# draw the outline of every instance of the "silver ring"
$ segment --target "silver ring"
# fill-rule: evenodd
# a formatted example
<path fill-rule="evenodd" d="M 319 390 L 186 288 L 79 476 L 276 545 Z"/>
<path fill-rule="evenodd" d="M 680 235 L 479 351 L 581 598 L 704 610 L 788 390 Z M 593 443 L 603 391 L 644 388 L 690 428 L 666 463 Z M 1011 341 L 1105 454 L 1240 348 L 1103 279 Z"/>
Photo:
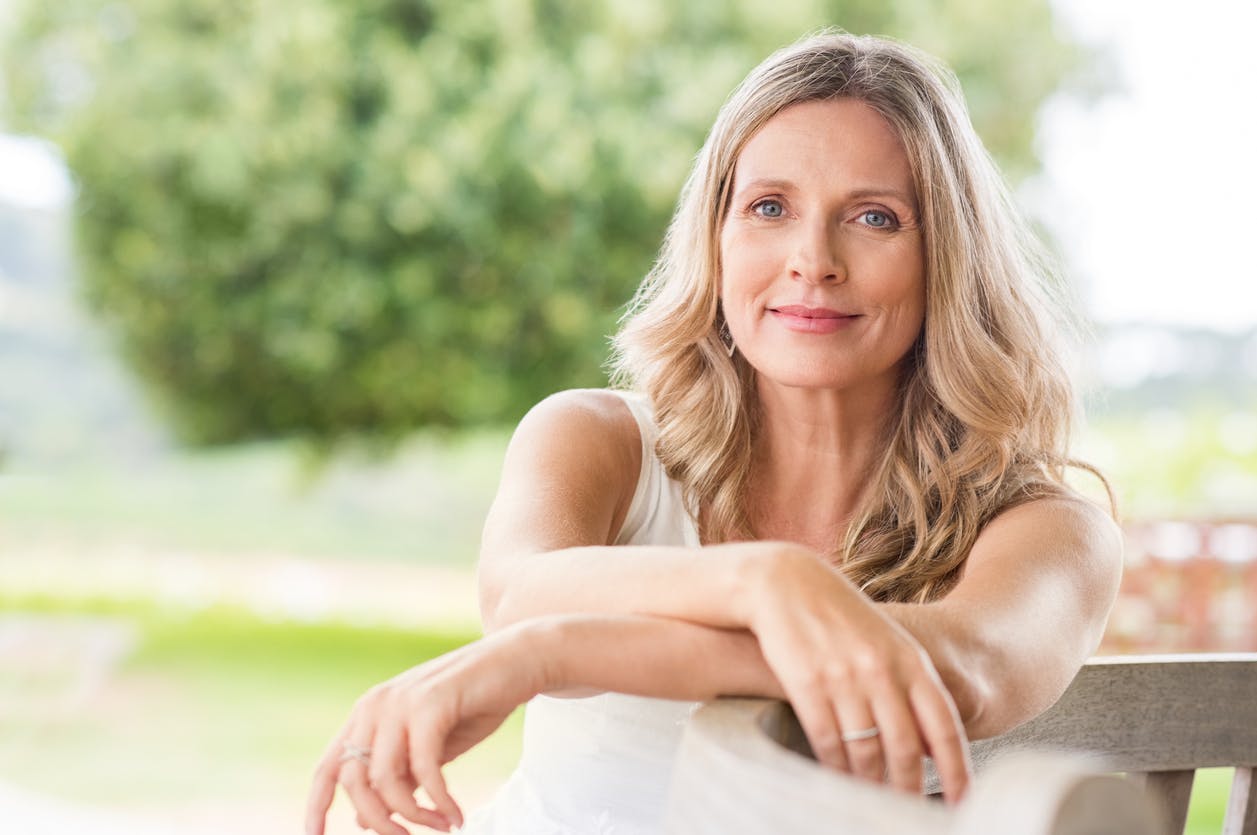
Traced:
<path fill-rule="evenodd" d="M 356 745 L 347 741 L 342 743 L 344 750 L 339 759 L 339 762 L 343 763 L 350 760 L 356 760 L 365 766 L 370 764 L 370 748 Z"/>
<path fill-rule="evenodd" d="M 870 739 L 877 737 L 881 733 L 876 725 L 866 729 L 849 732 L 845 732 L 841 734 L 841 740 L 845 743 Z"/>

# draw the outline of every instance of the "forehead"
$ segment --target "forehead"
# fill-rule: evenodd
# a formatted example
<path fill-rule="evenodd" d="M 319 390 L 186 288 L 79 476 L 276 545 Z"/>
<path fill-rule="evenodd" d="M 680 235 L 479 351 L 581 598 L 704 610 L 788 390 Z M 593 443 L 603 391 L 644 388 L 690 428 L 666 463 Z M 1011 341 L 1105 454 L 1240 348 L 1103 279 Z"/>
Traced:
<path fill-rule="evenodd" d="M 911 166 L 899 136 L 883 116 L 861 100 L 843 99 L 805 102 L 787 107 L 772 117 L 744 146 L 736 162 L 735 187 L 752 179 L 783 179 L 793 183 L 845 188 L 888 187 L 910 194 L 915 193 Z"/>

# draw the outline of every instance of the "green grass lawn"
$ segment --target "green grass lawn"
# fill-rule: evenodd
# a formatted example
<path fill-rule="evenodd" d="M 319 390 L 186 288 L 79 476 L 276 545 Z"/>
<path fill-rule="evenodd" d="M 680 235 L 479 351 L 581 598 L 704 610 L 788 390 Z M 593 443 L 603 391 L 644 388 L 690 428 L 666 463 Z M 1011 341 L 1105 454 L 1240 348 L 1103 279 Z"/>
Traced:
<path fill-rule="evenodd" d="M 1234 769 L 1213 768 L 1198 770 L 1194 784 L 1187 823 L 1183 835 L 1220 835 Z"/>
<path fill-rule="evenodd" d="M 364 570 L 395 566 L 412 572 L 431 565 L 465 573 L 474 562 L 482 523 L 498 477 L 507 433 L 487 431 L 450 436 L 418 433 L 386 459 L 348 450 L 319 461 L 297 445 L 272 443 L 205 451 L 179 451 L 126 460 L 7 461 L 0 477 L 0 624 L 37 617 L 40 629 L 60 637 L 11 658 L 0 641 L 0 780 L 74 803 L 131 811 L 157 810 L 161 822 L 199 816 L 199 811 L 240 808 L 238 819 L 227 817 L 221 830 L 244 833 L 253 808 L 273 809 L 271 829 L 256 824 L 249 834 L 299 828 L 301 804 L 315 760 L 365 688 L 474 638 L 474 593 L 450 602 L 432 595 L 464 594 L 461 589 L 416 585 L 411 617 L 396 620 L 398 587 L 379 589 L 381 600 L 394 593 L 387 611 L 342 623 L 346 590 L 333 588 L 331 613 L 316 623 L 269 618 L 252 594 L 274 592 L 250 585 L 224 596 L 242 607 L 197 609 L 202 572 L 255 579 L 257 567 L 290 564 Z M 517 712 L 496 735 L 449 767 L 450 786 L 466 798 L 484 798 L 513 766 L 519 748 L 520 716 Z M 120 633 L 129 637 L 127 650 L 93 682 L 76 670 L 76 651 Z M 408 628 L 377 625 L 389 621 L 411 624 Z"/>
<path fill-rule="evenodd" d="M 274 803 L 279 799 L 298 810 L 317 756 L 345 719 L 355 698 L 372 684 L 475 638 L 475 634 L 430 632 L 330 623 L 269 622 L 247 612 L 222 608 L 192 613 L 165 610 L 145 604 L 0 598 L 0 623 L 69 624 L 99 635 L 120 627 L 134 636 L 133 649 L 86 694 L 66 696 L 78 688 L 72 672 L 41 663 L 34 671 L 9 668 L 0 681 L 0 778 L 49 795 L 89 805 L 133 810 L 176 809 L 187 806 Z M 482 797 L 508 773 L 518 755 L 521 714 L 517 712 L 493 737 L 448 768 L 451 789 Z"/>

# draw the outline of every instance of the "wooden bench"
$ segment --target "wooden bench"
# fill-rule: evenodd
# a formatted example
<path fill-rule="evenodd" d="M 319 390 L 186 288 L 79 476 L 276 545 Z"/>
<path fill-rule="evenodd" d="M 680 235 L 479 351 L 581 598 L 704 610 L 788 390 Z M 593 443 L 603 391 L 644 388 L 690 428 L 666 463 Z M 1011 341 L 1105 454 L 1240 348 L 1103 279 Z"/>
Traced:
<path fill-rule="evenodd" d="M 1180 835 L 1196 768 L 1236 767 L 1223 835 L 1257 835 L 1257 790 L 1253 785 L 1257 754 L 1257 654 L 1128 657 L 1096 659 L 1086 665 L 1056 705 L 1032 721 L 1000 737 L 973 743 L 976 779 L 968 798 L 953 809 L 929 798 L 903 794 L 824 769 L 812 759 L 801 729 L 787 705 L 769 700 L 728 699 L 709 703 L 697 711 L 687 728 L 675 768 L 665 831 L 678 835 L 780 833 L 799 835 L 922 835 L 926 833 L 1036 835 Z M 936 776 L 927 774 L 927 791 L 937 787 Z"/>

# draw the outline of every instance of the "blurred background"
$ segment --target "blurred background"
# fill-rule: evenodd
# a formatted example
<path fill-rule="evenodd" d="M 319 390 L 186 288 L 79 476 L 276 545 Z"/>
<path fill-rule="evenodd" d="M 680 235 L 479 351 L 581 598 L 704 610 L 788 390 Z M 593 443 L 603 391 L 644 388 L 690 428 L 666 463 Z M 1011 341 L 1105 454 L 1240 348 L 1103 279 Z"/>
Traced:
<path fill-rule="evenodd" d="M 608 334 L 656 250 L 688 166 L 725 95 L 769 51 L 823 25 L 899 37 L 945 58 L 961 77 L 976 126 L 1062 261 L 1091 327 L 1075 362 L 1088 411 L 1076 451 L 1108 472 L 1120 496 L 1128 537 L 1126 578 L 1104 652 L 1257 650 L 1257 280 L 1249 232 L 1257 223 L 1257 125 L 1246 117 L 1257 94 L 1252 4 L 1058 0 L 719 2 L 512 0 L 0 0 L 0 814 L 5 832 L 42 833 L 82 824 L 99 833 L 295 831 L 313 762 L 365 687 L 478 635 L 473 573 L 479 533 L 511 426 L 532 403 L 555 389 L 603 385 Z M 512 766 L 519 743 L 519 716 L 452 768 L 451 786 L 467 808 L 483 801 Z M 1210 772 L 1198 781 L 1191 831 L 1218 831 L 1228 777 Z M 336 805 L 333 832 L 356 831 L 344 802 Z"/>

